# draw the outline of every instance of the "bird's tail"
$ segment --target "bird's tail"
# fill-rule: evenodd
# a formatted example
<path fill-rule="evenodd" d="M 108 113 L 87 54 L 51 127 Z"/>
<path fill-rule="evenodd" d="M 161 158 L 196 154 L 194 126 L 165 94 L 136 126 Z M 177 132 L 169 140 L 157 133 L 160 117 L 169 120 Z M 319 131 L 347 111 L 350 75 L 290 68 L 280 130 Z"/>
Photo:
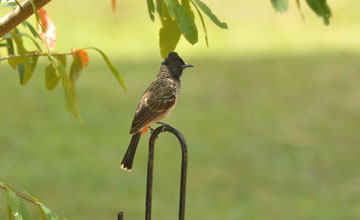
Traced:
<path fill-rule="evenodd" d="M 127 171 L 131 171 L 135 154 L 139 141 L 141 136 L 141 132 L 140 132 L 133 134 L 133 136 L 132 137 L 126 153 L 121 163 L 121 168 Z"/>

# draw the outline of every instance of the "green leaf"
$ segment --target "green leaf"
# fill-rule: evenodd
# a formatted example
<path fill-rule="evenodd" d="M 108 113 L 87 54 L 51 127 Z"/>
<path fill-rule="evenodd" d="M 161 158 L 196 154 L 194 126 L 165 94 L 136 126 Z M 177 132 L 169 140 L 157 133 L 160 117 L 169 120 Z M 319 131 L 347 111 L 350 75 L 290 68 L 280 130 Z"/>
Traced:
<path fill-rule="evenodd" d="M 12 39 L 12 37 L 10 33 L 6 33 L 3 37 L 5 39 Z"/>
<path fill-rule="evenodd" d="M 73 55 L 73 60 L 72 64 L 70 68 L 70 79 L 72 82 L 75 87 L 76 85 L 76 83 L 80 76 L 80 72 L 81 72 L 83 68 L 81 58 L 79 54 L 77 53 L 75 53 L 74 57 Z"/>
<path fill-rule="evenodd" d="M 40 206 L 41 213 L 42 215 L 40 216 L 45 217 L 46 220 L 59 220 L 59 219 L 58 215 L 45 206 L 44 204 L 40 203 L 39 208 Z"/>
<path fill-rule="evenodd" d="M 7 207 L 7 218 L 5 219 L 10 220 L 12 220 L 11 211 L 10 207 L 8 205 Z"/>
<path fill-rule="evenodd" d="M 19 73 L 20 77 L 20 81 L 21 85 L 26 85 L 26 84 L 31 77 L 35 69 L 37 63 L 38 57 L 39 56 L 32 56 L 28 58 L 27 58 L 29 62 L 30 67 L 27 69 L 25 68 L 22 57 L 12 57 L 8 59 L 8 62 L 11 67 L 15 69 L 17 66 Z M 33 53 L 28 53 L 31 54 Z"/>
<path fill-rule="evenodd" d="M 37 43 L 35 39 L 34 39 L 29 35 L 25 33 L 20 33 L 19 36 L 23 36 L 29 38 L 34 44 L 37 48 L 39 52 L 42 52 L 41 46 Z"/>
<path fill-rule="evenodd" d="M 165 0 L 165 4 L 166 4 L 171 17 L 174 17 L 182 34 L 183 34 L 187 41 L 191 43 L 192 44 L 194 44 L 198 42 L 198 34 L 196 26 L 189 13 L 179 4 L 177 0 Z"/>
<path fill-rule="evenodd" d="M 162 6 L 163 10 L 166 6 L 167 10 L 167 11 L 172 20 L 176 19 L 175 18 L 174 6 L 176 3 L 173 2 L 178 0 L 163 0 L 164 4 L 162 4 L 163 8 Z M 165 12 L 164 12 L 163 15 L 167 13 Z M 179 3 L 177 2 L 178 5 Z M 170 3 L 170 8 L 169 6 Z"/>
<path fill-rule="evenodd" d="M 39 202 L 40 204 L 40 202 L 36 197 L 32 195 L 28 192 L 26 191 L 22 191 L 22 195 L 23 194 L 29 197 L 36 202 Z"/>
<path fill-rule="evenodd" d="M 17 47 L 18 53 L 19 53 L 22 60 L 22 64 L 24 64 L 25 69 L 29 69 L 30 71 L 31 67 L 30 61 L 26 56 L 26 51 L 23 45 L 23 42 L 21 38 L 14 32 L 10 32 L 12 37 L 14 40 Z"/>
<path fill-rule="evenodd" d="M 22 216 L 20 204 L 19 198 L 16 195 L 12 190 L 7 190 L 7 200 L 8 212 L 9 210 L 8 216 L 9 216 L 11 220 L 22 220 Z"/>
<path fill-rule="evenodd" d="M 162 10 L 163 0 L 156 0 L 156 10 L 160 16 L 160 18 L 162 14 Z"/>
<path fill-rule="evenodd" d="M 39 57 L 37 56 L 30 56 L 27 60 L 29 63 L 29 67 L 27 68 L 25 67 L 23 58 L 21 57 L 12 57 L 8 59 L 8 62 L 11 67 L 15 69 L 17 66 L 19 74 L 20 78 L 20 84 L 22 85 L 26 85 L 26 84 L 29 80 L 34 72 L 37 62 L 37 61 Z M 33 53 L 29 53 L 29 54 L 33 54 L 34 52 Z"/>
<path fill-rule="evenodd" d="M 163 58 L 167 57 L 169 53 L 175 50 L 176 46 L 179 41 L 181 34 L 180 30 L 175 21 L 172 20 L 169 14 L 168 10 L 164 4 L 163 11 L 162 9 L 163 14 L 161 18 L 162 24 L 162 28 L 160 29 L 159 36 L 160 53 Z"/>
<path fill-rule="evenodd" d="M 283 13 L 287 11 L 288 9 L 288 0 L 271 0 L 272 5 L 276 11 L 281 12 L 279 13 Z"/>
<path fill-rule="evenodd" d="M 163 25 L 164 26 L 160 29 L 159 36 L 160 52 L 162 57 L 165 58 L 166 58 L 169 53 L 175 50 L 177 44 L 180 38 L 181 34 L 179 29 L 175 22 L 168 22 L 167 24 Z"/>
<path fill-rule="evenodd" d="M 47 220 L 47 219 L 44 212 L 42 210 L 40 206 L 38 206 L 40 213 L 40 220 Z"/>
<path fill-rule="evenodd" d="M 226 29 L 228 29 L 228 25 L 226 23 L 219 21 L 217 17 L 213 14 L 211 10 L 206 4 L 199 0 L 193 0 L 206 15 L 218 26 L 221 28 Z"/>
<path fill-rule="evenodd" d="M 23 220 L 32 220 L 32 218 L 29 211 L 26 206 L 23 200 L 21 199 L 19 199 L 20 203 L 20 207 L 22 215 Z"/>
<path fill-rule="evenodd" d="M 26 51 L 23 45 L 23 42 L 21 38 L 14 32 L 10 32 L 13 39 L 14 40 L 17 47 L 18 52 L 23 61 L 24 64 L 26 60 Z"/>
<path fill-rule="evenodd" d="M 34 1 L 35 0 L 30 0 L 30 1 L 32 5 L 33 10 L 35 15 L 36 21 L 37 23 L 41 23 L 38 21 L 40 21 L 40 17 L 39 16 L 37 7 Z"/>
<path fill-rule="evenodd" d="M 17 67 L 19 75 L 20 80 L 20 84 L 23 85 L 24 80 L 25 70 L 26 70 L 23 64 L 19 64 Z"/>
<path fill-rule="evenodd" d="M 58 75 L 61 79 L 64 90 L 65 100 L 65 105 L 70 114 L 74 115 L 78 121 L 78 122 L 82 123 L 83 122 L 80 116 L 80 114 L 76 101 L 75 90 L 73 85 L 66 72 L 65 66 L 56 58 L 48 54 L 46 54 L 49 59 L 53 64 L 55 67 L 56 71 L 56 75 Z"/>
<path fill-rule="evenodd" d="M 9 56 L 10 55 L 14 55 L 15 54 L 14 49 L 13 42 L 11 38 L 9 40 L 7 37 L 6 42 Z"/>
<path fill-rule="evenodd" d="M 66 55 L 60 55 L 58 56 L 54 56 L 59 62 L 60 60 L 60 62 L 64 67 L 65 68 L 66 68 L 67 62 L 67 60 Z"/>
<path fill-rule="evenodd" d="M 1 0 L 0 3 L 1 6 L 8 7 L 16 7 L 17 5 L 16 1 L 14 0 Z"/>
<path fill-rule="evenodd" d="M 39 24 L 39 25 L 44 33 L 45 31 L 46 33 L 46 29 L 45 28 L 40 21 L 40 16 L 39 16 L 37 7 L 34 1 L 35 0 L 30 0 L 30 1 L 32 5 L 33 10 L 35 15 L 37 24 Z"/>
<path fill-rule="evenodd" d="M 194 22 L 195 16 L 195 15 L 190 6 L 190 0 L 181 0 L 181 5 L 188 13 Z"/>
<path fill-rule="evenodd" d="M 73 85 L 71 81 L 66 72 L 66 70 L 62 63 L 58 60 L 55 65 L 56 65 L 56 71 L 59 76 L 60 76 L 64 90 L 65 98 L 66 102 L 65 102 L 67 110 L 68 110 L 70 114 L 74 115 L 79 122 L 82 123 L 82 118 L 81 120 L 80 114 L 76 101 L 75 90 Z"/>
<path fill-rule="evenodd" d="M 318 16 L 322 17 L 325 24 L 328 25 L 329 23 L 329 19 L 331 16 L 331 11 L 329 7 L 326 2 L 326 0 L 306 0 L 306 1 L 310 7 Z"/>
<path fill-rule="evenodd" d="M 155 8 L 153 0 L 147 0 L 148 12 L 151 20 L 154 21 L 155 17 L 154 18 Z"/>
<path fill-rule="evenodd" d="M 199 16 L 203 27 L 205 38 L 206 43 L 207 47 L 209 47 L 208 40 L 208 38 L 206 26 L 201 12 L 195 3 L 192 0 L 192 3 L 196 10 Z"/>
<path fill-rule="evenodd" d="M 22 63 L 22 58 L 20 57 L 12 57 L 7 60 L 9 64 L 12 68 L 16 69 L 16 66 Z"/>
<path fill-rule="evenodd" d="M 38 58 L 38 56 L 28 56 L 30 57 L 25 56 L 28 54 L 23 55 L 20 55 L 20 57 L 16 57 L 10 58 L 8 60 L 9 65 L 14 68 L 17 66 L 18 68 L 20 79 L 21 86 L 22 85 L 26 85 L 26 84 L 30 78 L 31 78 L 36 66 Z M 35 53 L 37 52 L 31 52 L 27 55 L 30 55 Z M 25 58 L 25 63 L 24 60 L 24 56 Z"/>
<path fill-rule="evenodd" d="M 50 63 L 45 69 L 45 81 L 46 87 L 49 91 L 53 91 L 51 90 L 55 89 L 59 82 L 60 78 L 60 77 L 56 72 L 56 68 L 54 63 Z"/>
<path fill-rule="evenodd" d="M 92 49 L 95 50 L 100 53 L 106 63 L 110 69 L 113 74 L 116 78 L 120 84 L 124 89 L 124 90 L 128 90 L 127 89 L 126 85 L 124 81 L 115 67 L 111 62 L 104 52 L 97 48 L 93 47 L 87 47 L 89 48 L 84 48 L 84 50 L 88 49 Z"/>
<path fill-rule="evenodd" d="M 25 20 L 25 21 L 22 22 L 24 26 L 25 24 L 26 28 L 27 26 L 28 28 L 34 37 L 40 39 L 41 41 L 41 39 L 35 28 L 31 25 L 31 23 Z"/>
<path fill-rule="evenodd" d="M 28 58 L 29 60 L 30 66 L 29 68 L 25 68 L 25 71 L 23 80 L 21 84 L 26 85 L 26 84 L 28 81 L 32 76 L 36 66 L 38 58 L 38 56 L 32 56 Z"/>

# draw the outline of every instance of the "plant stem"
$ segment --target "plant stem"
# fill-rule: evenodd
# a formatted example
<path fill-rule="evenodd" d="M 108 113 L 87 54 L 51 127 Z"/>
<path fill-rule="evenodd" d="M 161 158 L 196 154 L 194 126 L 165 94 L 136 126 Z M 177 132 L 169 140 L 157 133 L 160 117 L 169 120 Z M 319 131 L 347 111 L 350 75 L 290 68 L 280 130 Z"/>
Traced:
<path fill-rule="evenodd" d="M 18 1 L 19 0 L 15 0 L 15 1 L 18 5 L 20 8 L 21 9 L 23 9 L 21 5 Z"/>
<path fill-rule="evenodd" d="M 27 57 L 40 56 L 46 56 L 49 54 L 41 53 L 35 52 L 37 53 L 27 54 L 26 55 Z M 68 55 L 72 55 L 75 53 L 50 53 L 51 56 L 59 56 Z M 0 61 L 6 60 L 12 58 L 17 58 L 22 56 L 18 55 L 11 55 L 13 56 L 9 56 L 0 58 Z"/>
<path fill-rule="evenodd" d="M 15 192 L 14 190 L 15 195 L 18 197 L 28 201 L 36 205 L 40 205 L 40 202 L 35 201 L 31 199 L 30 199 L 27 197 L 18 192 Z M 3 188 L 5 190 L 9 190 L 8 187 L 5 186 L 0 184 L 0 188 Z"/>

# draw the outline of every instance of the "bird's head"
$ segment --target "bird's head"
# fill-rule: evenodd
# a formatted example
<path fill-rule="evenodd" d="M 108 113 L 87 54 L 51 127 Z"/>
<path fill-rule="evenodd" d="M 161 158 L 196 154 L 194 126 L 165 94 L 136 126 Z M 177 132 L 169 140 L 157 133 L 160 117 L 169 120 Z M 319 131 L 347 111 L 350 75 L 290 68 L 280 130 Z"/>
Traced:
<path fill-rule="evenodd" d="M 171 73 L 174 78 L 179 78 L 181 75 L 184 69 L 188 67 L 193 67 L 193 65 L 192 64 L 188 64 L 183 61 L 176 52 L 170 52 L 167 57 L 162 63 L 162 65 L 164 65 L 168 67 Z"/>

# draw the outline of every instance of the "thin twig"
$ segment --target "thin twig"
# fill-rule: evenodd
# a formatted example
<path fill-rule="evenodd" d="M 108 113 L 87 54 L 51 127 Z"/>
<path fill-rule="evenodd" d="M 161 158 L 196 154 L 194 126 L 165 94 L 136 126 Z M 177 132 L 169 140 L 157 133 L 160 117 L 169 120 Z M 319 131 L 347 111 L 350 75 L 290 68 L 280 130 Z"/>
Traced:
<path fill-rule="evenodd" d="M 27 197 L 18 192 L 15 192 L 14 190 L 14 192 L 16 196 L 28 201 L 36 205 L 40 205 L 40 202 L 35 201 L 31 199 L 30 199 Z M 8 187 L 4 186 L 5 185 L 0 185 L 0 188 L 3 188 L 4 190 L 8 190 Z"/>
<path fill-rule="evenodd" d="M 54 56 L 72 55 L 75 53 L 70 52 L 72 53 L 51 53 L 49 54 L 45 53 L 41 53 L 35 52 L 37 53 L 27 54 L 26 53 L 26 57 L 41 56 L 45 56 L 49 55 Z M 6 60 L 12 58 L 18 58 L 22 56 L 18 55 L 11 55 L 13 56 L 9 56 L 0 58 L 0 61 Z"/>
<path fill-rule="evenodd" d="M 36 205 L 40 205 L 40 202 L 35 201 L 30 199 L 23 195 L 18 192 L 15 192 L 16 196 L 17 196 L 32 203 Z"/>
<path fill-rule="evenodd" d="M 23 9 L 21 5 L 18 1 L 19 0 L 15 0 L 15 1 L 18 5 L 20 8 L 20 9 L 24 10 Z"/>

